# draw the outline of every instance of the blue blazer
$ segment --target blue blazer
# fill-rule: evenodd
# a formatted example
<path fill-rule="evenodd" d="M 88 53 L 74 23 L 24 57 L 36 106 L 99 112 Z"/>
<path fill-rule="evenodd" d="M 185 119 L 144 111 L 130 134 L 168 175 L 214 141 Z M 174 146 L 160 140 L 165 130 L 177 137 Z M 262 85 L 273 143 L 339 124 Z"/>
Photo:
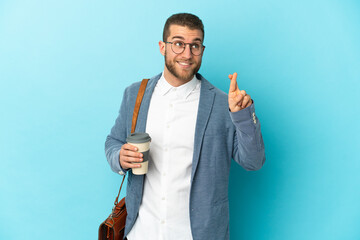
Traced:
<path fill-rule="evenodd" d="M 229 239 L 229 216 L 228 187 L 231 158 L 247 170 L 257 170 L 261 168 L 265 160 L 264 146 L 260 128 L 260 124 L 255 114 L 254 105 L 232 114 L 228 108 L 228 95 L 215 87 L 198 73 L 197 78 L 201 80 L 201 85 L 199 105 L 196 125 L 190 190 L 189 209 L 192 235 L 194 240 L 218 240 Z M 126 143 L 126 138 L 130 133 L 131 129 L 132 115 L 140 82 L 137 82 L 128 87 L 125 91 L 121 105 L 119 115 L 105 142 L 105 150 L 107 159 L 113 171 L 119 173 L 127 172 L 119 166 L 119 153 L 122 145 Z M 137 218 L 143 194 L 144 175 L 134 175 L 131 171 L 127 171 L 128 176 L 126 198 L 127 215 L 125 231 L 125 236 L 129 233 Z M 161 73 L 149 80 L 139 112 L 136 128 L 136 132 L 145 132 L 148 111 L 151 97 Z"/>

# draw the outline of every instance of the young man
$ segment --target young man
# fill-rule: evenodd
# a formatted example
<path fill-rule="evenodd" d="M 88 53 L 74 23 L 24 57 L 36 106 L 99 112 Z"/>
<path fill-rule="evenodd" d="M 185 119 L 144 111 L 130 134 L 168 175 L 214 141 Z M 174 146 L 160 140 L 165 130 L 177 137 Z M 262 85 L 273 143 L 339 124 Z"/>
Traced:
<path fill-rule="evenodd" d="M 165 58 L 164 72 L 149 80 L 140 109 L 136 130 L 138 132 L 147 132 L 152 138 L 148 173 L 144 175 L 133 175 L 130 168 L 137 168 L 142 160 L 142 154 L 137 152 L 135 147 L 126 143 L 126 137 L 130 134 L 132 114 L 140 82 L 134 83 L 125 90 L 119 115 L 114 126 L 106 139 L 105 148 L 107 159 L 113 171 L 128 175 L 126 200 L 127 214 L 125 236 L 130 240 L 178 240 L 182 239 L 209 240 L 229 239 L 229 218 L 228 187 L 230 163 L 232 158 L 247 170 L 259 170 L 265 162 L 264 148 L 259 121 L 256 116 L 252 99 L 245 91 L 239 89 L 236 81 L 237 73 L 228 75 L 231 81 L 228 95 L 216 88 L 197 72 L 200 68 L 204 49 L 204 28 L 202 22 L 197 16 L 185 13 L 172 15 L 164 25 L 163 40 L 159 42 L 160 52 Z"/>

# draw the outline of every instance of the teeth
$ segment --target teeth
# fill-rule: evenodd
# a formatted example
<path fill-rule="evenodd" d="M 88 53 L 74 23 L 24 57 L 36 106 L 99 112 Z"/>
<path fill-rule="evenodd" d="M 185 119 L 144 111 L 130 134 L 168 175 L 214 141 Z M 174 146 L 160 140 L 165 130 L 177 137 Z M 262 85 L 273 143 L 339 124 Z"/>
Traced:
<path fill-rule="evenodd" d="M 181 65 L 187 66 L 191 64 L 181 62 L 177 62 Z"/>

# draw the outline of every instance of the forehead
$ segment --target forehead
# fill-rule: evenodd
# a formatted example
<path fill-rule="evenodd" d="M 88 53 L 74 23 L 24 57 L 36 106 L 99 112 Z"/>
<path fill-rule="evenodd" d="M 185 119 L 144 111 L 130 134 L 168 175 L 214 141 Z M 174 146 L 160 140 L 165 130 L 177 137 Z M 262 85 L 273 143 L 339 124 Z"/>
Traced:
<path fill-rule="evenodd" d="M 169 29 L 169 40 L 176 39 L 182 39 L 186 41 L 202 41 L 203 39 L 203 34 L 201 30 L 197 29 L 191 29 L 185 26 L 175 25 L 171 25 Z"/>

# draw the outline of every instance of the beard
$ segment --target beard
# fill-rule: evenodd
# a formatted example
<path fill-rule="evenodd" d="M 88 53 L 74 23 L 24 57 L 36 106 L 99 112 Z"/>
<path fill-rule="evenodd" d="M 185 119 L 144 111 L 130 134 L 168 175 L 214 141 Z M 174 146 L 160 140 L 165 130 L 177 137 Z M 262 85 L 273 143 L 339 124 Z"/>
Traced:
<path fill-rule="evenodd" d="M 172 75 L 181 80 L 185 82 L 190 81 L 199 70 L 201 66 L 201 57 L 199 62 L 197 62 L 191 61 L 192 64 L 190 69 L 186 70 L 176 68 L 177 61 L 179 61 L 175 58 L 173 59 L 169 59 L 167 56 L 167 52 L 165 50 L 165 65 L 166 67 Z"/>

